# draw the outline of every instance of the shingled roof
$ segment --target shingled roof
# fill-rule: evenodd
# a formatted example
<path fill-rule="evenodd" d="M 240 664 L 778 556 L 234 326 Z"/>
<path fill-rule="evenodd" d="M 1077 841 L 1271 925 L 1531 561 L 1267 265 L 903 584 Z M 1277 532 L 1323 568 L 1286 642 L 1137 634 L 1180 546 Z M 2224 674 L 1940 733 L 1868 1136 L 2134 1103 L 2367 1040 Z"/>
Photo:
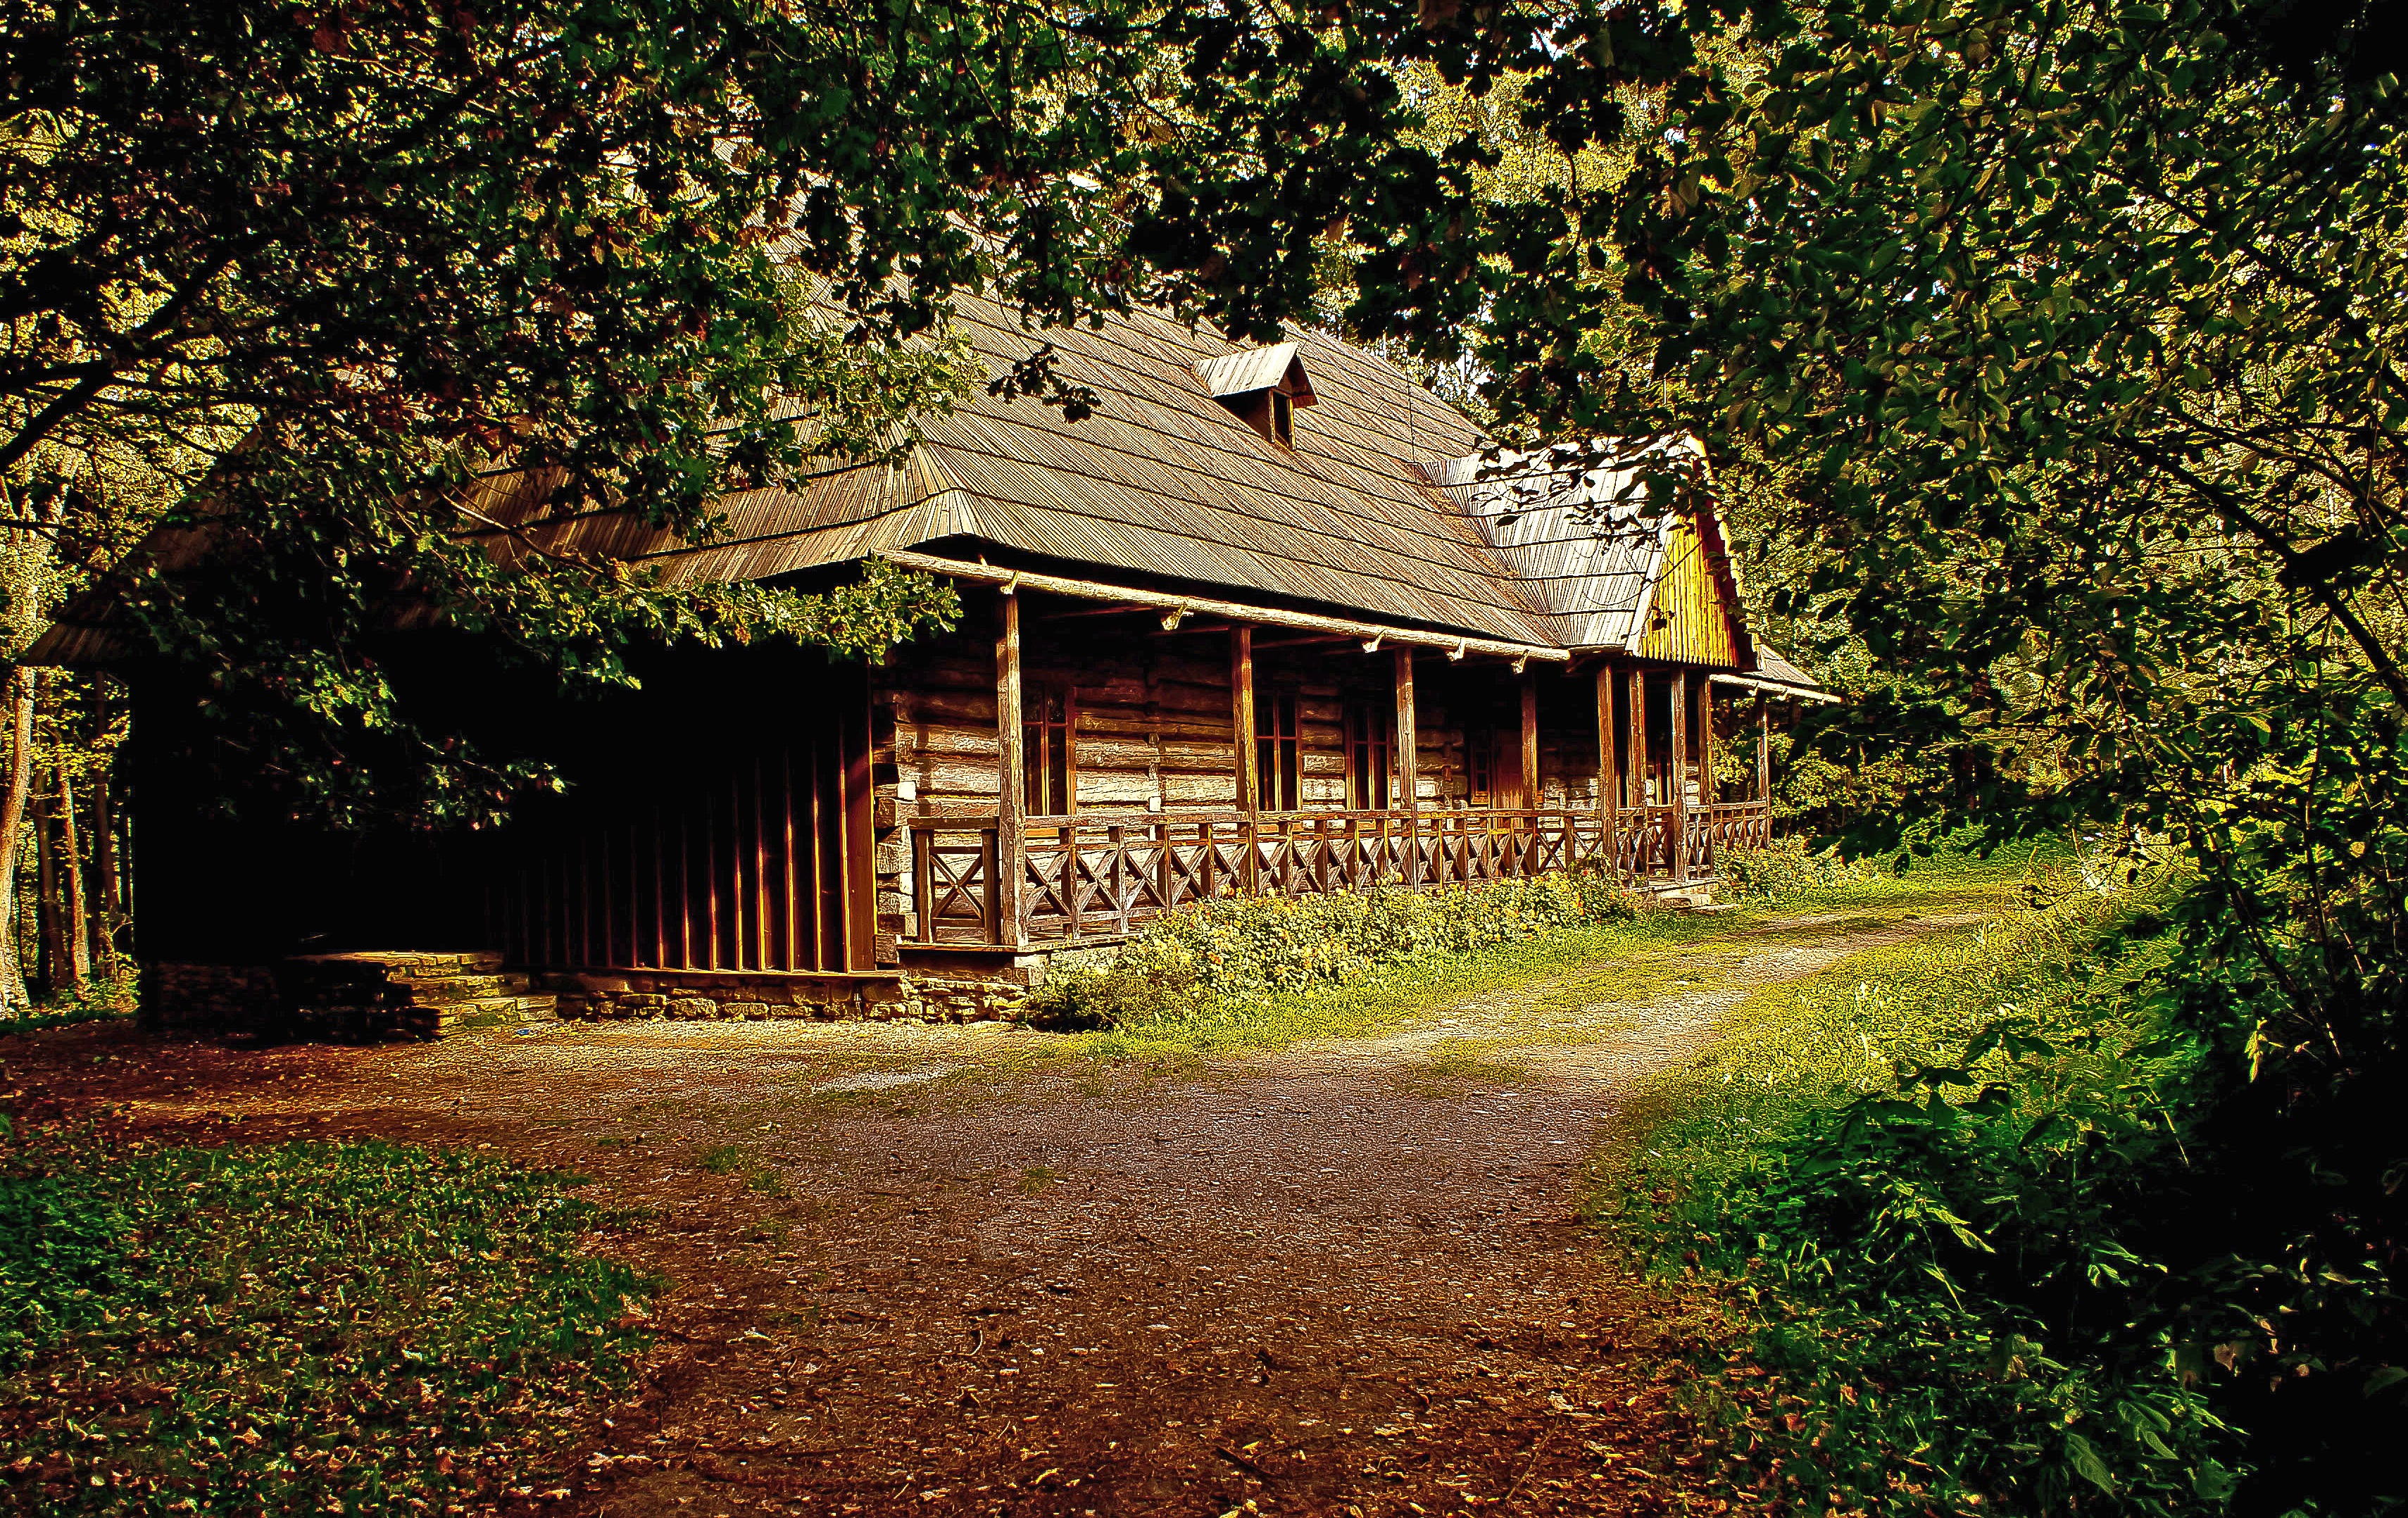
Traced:
<path fill-rule="evenodd" d="M 799 490 L 752 490 L 721 502 L 729 535 L 706 545 L 688 545 L 619 510 L 551 517 L 530 480 L 497 479 L 478 509 L 538 545 L 627 559 L 677 582 L 770 579 L 910 548 L 956 555 L 995 550 L 1075 566 L 1090 578 L 1168 579 L 1379 621 L 1556 650 L 1633 648 L 1671 519 L 1641 519 L 1633 503 L 1612 504 L 1620 479 L 1539 465 L 1545 509 L 1511 511 L 1474 424 L 1379 356 L 1308 329 L 1266 349 L 1229 343 L 1146 309 L 1096 327 L 1030 331 L 1001 306 L 965 299 L 956 322 L 996 376 L 1050 342 L 1061 379 L 1096 394 L 1094 414 L 1075 422 L 1034 400 L 991 397 L 980 387 L 955 412 L 924 421 L 924 441 L 897 465 L 837 473 Z M 1215 400 L 1213 391 L 1301 372 L 1314 403 L 1295 411 L 1292 449 L 1263 437 Z M 1576 519 L 1574 508 L 1603 503 L 1601 531 Z M 496 552 L 523 551 L 496 532 Z"/>

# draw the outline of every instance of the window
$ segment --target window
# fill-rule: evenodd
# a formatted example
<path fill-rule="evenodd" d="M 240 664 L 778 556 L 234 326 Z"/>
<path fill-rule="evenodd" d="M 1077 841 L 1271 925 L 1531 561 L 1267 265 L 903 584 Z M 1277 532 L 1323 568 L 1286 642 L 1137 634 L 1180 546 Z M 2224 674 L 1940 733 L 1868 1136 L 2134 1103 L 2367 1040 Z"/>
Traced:
<path fill-rule="evenodd" d="M 1492 737 L 1487 731 L 1472 729 L 1466 737 L 1467 802 L 1473 807 L 1493 805 Z"/>
<path fill-rule="evenodd" d="M 1025 809 L 1029 816 L 1067 816 L 1075 810 L 1075 778 L 1074 747 L 1076 725 L 1075 691 L 1068 687 L 1043 687 L 1030 692 L 1024 716 Z"/>
<path fill-rule="evenodd" d="M 1375 702 L 1351 702 L 1346 710 L 1348 807 L 1354 810 L 1385 810 L 1390 806 L 1393 756 L 1391 721 Z"/>
<path fill-rule="evenodd" d="M 1288 811 L 1297 810 L 1300 787 L 1300 747 L 1298 739 L 1297 696 L 1293 692 L 1269 694 L 1268 700 L 1258 695 L 1256 707 L 1258 782 L 1258 808 L 1263 810 Z"/>
<path fill-rule="evenodd" d="M 1283 447 L 1293 447 L 1293 422 L 1294 399 L 1285 388 L 1271 391 L 1269 417 L 1271 440 Z"/>

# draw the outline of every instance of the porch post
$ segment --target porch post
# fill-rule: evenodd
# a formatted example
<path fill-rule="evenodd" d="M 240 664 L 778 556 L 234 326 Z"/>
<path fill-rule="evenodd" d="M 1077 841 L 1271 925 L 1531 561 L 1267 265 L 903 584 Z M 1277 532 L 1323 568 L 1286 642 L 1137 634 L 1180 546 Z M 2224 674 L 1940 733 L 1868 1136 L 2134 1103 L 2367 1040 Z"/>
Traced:
<path fill-rule="evenodd" d="M 1770 709 L 1765 694 L 1759 691 L 1756 697 L 1757 736 L 1756 776 L 1756 798 L 1763 809 L 1761 845 L 1769 847 L 1770 842 Z"/>
<path fill-rule="evenodd" d="M 1671 676 L 1670 778 L 1670 854 L 1672 882 L 1683 885 L 1688 881 L 1687 843 L 1687 740 L 1688 692 L 1686 669 L 1676 669 Z"/>
<path fill-rule="evenodd" d="M 1536 671 L 1526 667 L 1520 677 L 1520 765 L 1526 809 L 1534 814 L 1543 806 L 1541 782 L 1536 680 Z M 1535 814 L 1520 820 L 1516 825 L 1525 828 L 1521 874 L 1532 874 L 1539 849 L 1538 822 Z"/>
<path fill-rule="evenodd" d="M 1231 662 L 1233 751 L 1238 806 L 1241 815 L 1239 890 L 1250 895 L 1254 891 L 1258 867 L 1257 820 L 1259 787 L 1257 732 L 1251 625 L 1241 624 L 1232 629 Z"/>
<path fill-rule="evenodd" d="M 1696 685 L 1698 725 L 1696 748 L 1698 777 L 1698 802 L 1703 813 L 1702 823 L 1710 849 L 1719 837 L 1715 829 L 1720 817 L 1714 809 L 1719 803 L 1719 793 L 1713 777 L 1713 753 L 1715 739 L 1713 712 L 1713 684 L 1710 678 L 1701 675 Z"/>
<path fill-rule="evenodd" d="M 1628 671 L 1627 721 L 1628 737 L 1627 760 L 1630 807 L 1636 815 L 1639 842 L 1634 851 L 1633 878 L 1643 881 L 1649 873 L 1649 852 L 1656 831 L 1647 789 L 1649 771 L 1646 728 L 1645 674 L 1641 667 L 1633 667 Z"/>
<path fill-rule="evenodd" d="M 1403 793 L 1402 804 L 1406 818 L 1408 845 L 1404 864 L 1404 881 L 1410 890 L 1422 884 L 1419 854 L 1417 718 L 1412 652 L 1410 647 L 1400 646 L 1394 651 L 1394 678 L 1397 764 Z"/>
<path fill-rule="evenodd" d="M 1601 858 L 1608 870 L 1618 870 L 1618 857 L 1615 843 L 1617 795 L 1620 781 L 1616 761 L 1613 716 L 1613 670 L 1609 664 L 1600 663 L 1595 674 L 1599 768 L 1598 779 L 1598 799 Z"/>
<path fill-rule="evenodd" d="M 989 881 L 997 943 L 1018 949 L 1026 943 L 1021 888 L 1025 866 L 1024 729 L 1020 601 L 1013 588 L 1007 584 L 999 597 L 999 617 L 996 648 L 997 766 L 999 782 L 997 844 Z"/>

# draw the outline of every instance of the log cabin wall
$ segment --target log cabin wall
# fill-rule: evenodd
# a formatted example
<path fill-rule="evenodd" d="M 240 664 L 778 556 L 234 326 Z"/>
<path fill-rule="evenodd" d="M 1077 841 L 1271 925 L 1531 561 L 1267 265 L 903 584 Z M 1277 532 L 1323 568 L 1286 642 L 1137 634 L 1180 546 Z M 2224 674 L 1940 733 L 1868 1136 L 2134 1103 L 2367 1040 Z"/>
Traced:
<path fill-rule="evenodd" d="M 1023 592 L 1020 623 L 1025 760 L 1021 773 L 1029 848 L 1072 850 L 1068 824 L 1090 814 L 1134 821 L 1240 811 L 1229 628 L 1188 623 L 1166 633 L 1154 614 L 1113 611 Z M 932 909 L 922 875 L 940 866 L 914 852 L 913 819 L 994 820 L 1000 794 L 994 644 L 998 596 L 968 587 L 963 631 L 901 649 L 871 676 L 872 754 L 877 789 L 876 883 L 878 962 L 901 965 L 910 945 L 974 944 L 1001 930 L 977 920 L 967 891 L 953 905 L 946 932 L 921 918 Z M 1346 639 L 1290 640 L 1276 629 L 1258 629 L 1253 641 L 1261 814 L 1328 815 L 1403 809 L 1406 795 L 1396 764 L 1394 652 L 1367 652 Z M 1512 807 L 1519 800 L 1520 679 L 1506 663 L 1425 652 L 1416 661 L 1416 802 L 1426 812 Z M 1601 807 L 1596 671 L 1535 670 L 1540 787 L 1527 807 L 1594 817 Z M 1671 684 L 1658 675 L 1648 683 L 1656 802 L 1670 753 Z M 1370 752 L 1391 766 L 1383 808 L 1367 809 L 1354 767 Z M 1612 680 L 1618 776 L 1627 765 L 1628 704 L 1621 679 Z M 955 863 L 964 881 L 1009 866 L 1001 858 Z M 1056 744 L 1068 762 L 1053 767 Z"/>

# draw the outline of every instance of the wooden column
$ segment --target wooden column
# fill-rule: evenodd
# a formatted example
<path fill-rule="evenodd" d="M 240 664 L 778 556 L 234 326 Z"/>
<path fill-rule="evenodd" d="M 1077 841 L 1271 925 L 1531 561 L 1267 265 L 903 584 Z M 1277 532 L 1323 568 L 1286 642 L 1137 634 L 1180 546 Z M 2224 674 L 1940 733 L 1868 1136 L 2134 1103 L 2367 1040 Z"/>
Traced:
<path fill-rule="evenodd" d="M 1239 889 L 1250 895 L 1254 890 L 1258 861 L 1256 817 L 1259 806 L 1259 779 L 1252 626 L 1242 624 L 1231 630 L 1231 697 L 1234 766 L 1238 807 L 1244 818 L 1241 827 Z"/>
<path fill-rule="evenodd" d="M 1714 809 L 1719 805 L 1719 791 L 1713 777 L 1714 746 L 1713 685 L 1709 677 L 1702 676 L 1696 681 L 1697 728 L 1697 758 L 1699 805 L 1703 812 L 1702 824 L 1710 848 L 1722 837 L 1716 830 L 1721 818 Z"/>
<path fill-rule="evenodd" d="M 1598 778 L 1598 801 L 1601 859 L 1609 869 L 1617 867 L 1615 831 L 1620 780 L 1616 758 L 1616 737 L 1613 720 L 1614 695 L 1614 672 L 1611 665 L 1600 663 L 1595 674 L 1599 768 Z"/>
<path fill-rule="evenodd" d="M 1756 697 L 1757 749 L 1756 798 L 1764 809 L 1760 844 L 1768 847 L 1770 841 L 1770 709 L 1765 695 L 1758 691 Z"/>
<path fill-rule="evenodd" d="M 1649 764 L 1647 751 L 1644 670 L 1635 667 L 1628 671 L 1627 713 L 1627 770 L 1629 806 L 1635 816 L 1634 826 L 1641 836 L 1634 852 L 1633 874 L 1635 880 L 1645 880 L 1650 868 L 1649 852 L 1655 834 L 1647 790 Z"/>
<path fill-rule="evenodd" d="M 1520 763 L 1525 809 L 1535 814 L 1542 806 L 1540 768 L 1536 672 L 1526 667 L 1520 677 Z M 1523 842 L 1522 874 L 1533 873 L 1539 848 L 1537 817 L 1529 815 L 1516 823 L 1526 830 Z"/>
<path fill-rule="evenodd" d="M 1696 740 L 1699 805 L 1710 809 L 1718 803 L 1719 794 L 1713 777 L 1713 753 L 1715 739 L 1713 711 L 1713 687 L 1710 679 L 1701 677 L 1696 684 L 1696 700 L 1698 723 Z"/>
<path fill-rule="evenodd" d="M 1676 670 L 1671 674 L 1670 727 L 1670 750 L 1668 782 L 1670 795 L 1669 854 L 1671 877 L 1675 884 L 1685 883 L 1689 878 L 1686 852 L 1687 804 L 1686 800 L 1688 688 L 1686 670 Z"/>
<path fill-rule="evenodd" d="M 1419 852 L 1417 716 L 1412 653 L 1411 648 L 1399 647 L 1394 651 L 1394 684 L 1396 709 L 1396 754 L 1408 841 L 1403 877 L 1408 888 L 1417 888 L 1422 882 Z"/>
<path fill-rule="evenodd" d="M 1007 585 L 1000 595 L 996 655 L 999 792 L 997 841 L 989 879 L 996 942 L 1016 949 L 1026 944 L 1021 889 L 1025 869 L 1025 810 L 1024 727 L 1020 602 L 1013 589 Z"/>

